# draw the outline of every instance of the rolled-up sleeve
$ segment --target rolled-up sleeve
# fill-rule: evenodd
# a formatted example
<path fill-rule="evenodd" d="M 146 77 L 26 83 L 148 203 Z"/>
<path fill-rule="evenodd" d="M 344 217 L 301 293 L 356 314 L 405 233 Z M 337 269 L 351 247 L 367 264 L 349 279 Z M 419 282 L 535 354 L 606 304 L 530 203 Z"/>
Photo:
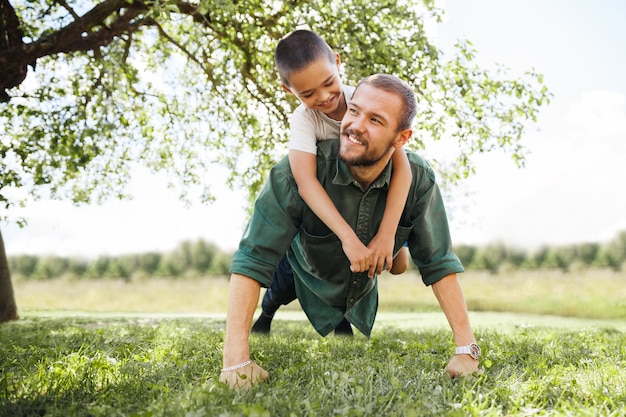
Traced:
<path fill-rule="evenodd" d="M 439 189 L 436 183 L 434 173 L 428 166 L 418 166 L 414 173 L 416 179 L 412 193 L 414 203 L 410 217 L 413 227 L 408 240 L 409 249 L 413 260 L 419 269 L 423 282 L 427 285 L 431 285 L 448 275 L 454 273 L 459 273 L 464 271 L 462 264 L 456 254 L 452 251 L 452 247 L 447 217 L 443 200 Z"/>
<path fill-rule="evenodd" d="M 256 201 L 252 215 L 245 229 L 237 251 L 233 256 L 231 263 L 231 273 L 241 274 L 257 281 L 264 287 L 268 287 L 271 283 L 273 274 L 277 264 L 285 254 L 298 231 L 304 206 L 304 202 L 297 193 L 297 187 L 290 171 L 288 161 L 284 157 L 270 172 L 267 180 Z"/>

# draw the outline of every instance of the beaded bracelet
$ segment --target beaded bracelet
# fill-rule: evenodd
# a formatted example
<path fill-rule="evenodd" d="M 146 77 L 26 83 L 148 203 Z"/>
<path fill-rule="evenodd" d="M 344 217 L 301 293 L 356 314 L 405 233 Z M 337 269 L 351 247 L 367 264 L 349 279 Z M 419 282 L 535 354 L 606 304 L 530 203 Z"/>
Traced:
<path fill-rule="evenodd" d="M 222 369 L 221 372 L 228 372 L 236 370 L 244 367 L 252 363 L 252 360 L 248 360 L 244 362 L 237 365 L 232 366 L 225 368 Z"/>

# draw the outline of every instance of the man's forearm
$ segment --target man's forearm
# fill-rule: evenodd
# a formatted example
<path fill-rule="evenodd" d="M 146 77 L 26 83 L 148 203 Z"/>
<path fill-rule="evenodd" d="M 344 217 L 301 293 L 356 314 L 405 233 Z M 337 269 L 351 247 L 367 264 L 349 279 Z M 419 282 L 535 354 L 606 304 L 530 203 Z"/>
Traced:
<path fill-rule="evenodd" d="M 223 354 L 223 366 L 228 367 L 242 363 L 250 359 L 249 344 L 249 335 L 254 313 L 257 306 L 260 292 L 260 284 L 256 281 L 248 277 L 237 274 L 232 274 L 230 282 L 226 324 L 226 333 Z"/>
<path fill-rule="evenodd" d="M 448 321 L 453 333 L 456 345 L 463 346 L 476 342 L 470 326 L 466 302 L 464 295 L 456 274 L 452 274 L 445 277 L 432 285 L 433 291 Z"/>

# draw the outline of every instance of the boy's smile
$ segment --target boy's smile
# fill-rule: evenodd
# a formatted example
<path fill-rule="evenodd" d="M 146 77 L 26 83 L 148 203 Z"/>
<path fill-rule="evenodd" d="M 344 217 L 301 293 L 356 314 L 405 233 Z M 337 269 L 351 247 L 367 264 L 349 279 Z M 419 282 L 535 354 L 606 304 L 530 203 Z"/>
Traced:
<path fill-rule="evenodd" d="M 325 58 L 321 58 L 315 61 L 303 69 L 291 75 L 289 80 L 290 86 L 283 85 L 284 89 L 298 98 L 307 108 L 319 111 L 336 120 L 341 120 L 346 110 L 346 106 L 342 90 L 342 85 L 338 69 L 340 64 L 340 60 L 338 55 L 336 55 L 336 63 L 331 62 Z"/>

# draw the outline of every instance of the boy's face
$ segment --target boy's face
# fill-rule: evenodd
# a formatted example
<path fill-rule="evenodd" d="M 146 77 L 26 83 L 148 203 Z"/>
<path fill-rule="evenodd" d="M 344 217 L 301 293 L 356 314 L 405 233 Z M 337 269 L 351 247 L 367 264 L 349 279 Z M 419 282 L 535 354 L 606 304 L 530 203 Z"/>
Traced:
<path fill-rule="evenodd" d="M 340 57 L 336 53 L 336 59 L 334 63 L 325 58 L 318 59 L 302 70 L 293 74 L 289 79 L 290 86 L 283 85 L 284 89 L 298 98 L 307 108 L 320 111 L 331 117 L 335 116 L 338 121 L 345 111 L 341 80 L 339 74 Z"/>

